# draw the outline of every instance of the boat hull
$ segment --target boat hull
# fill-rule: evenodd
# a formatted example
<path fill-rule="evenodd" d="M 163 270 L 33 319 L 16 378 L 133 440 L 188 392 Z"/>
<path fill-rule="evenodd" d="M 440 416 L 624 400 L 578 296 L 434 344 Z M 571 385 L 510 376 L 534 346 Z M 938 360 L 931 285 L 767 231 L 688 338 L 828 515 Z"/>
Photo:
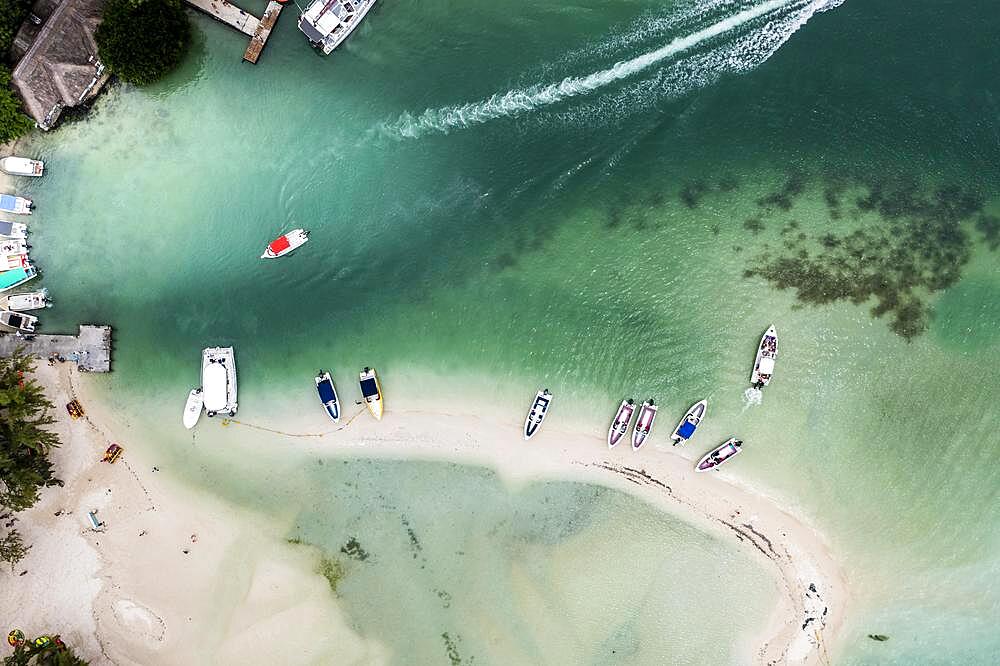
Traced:
<path fill-rule="evenodd" d="M 528 442 L 539 430 L 551 404 L 552 395 L 546 388 L 537 392 L 524 424 L 524 439 Z"/>
<path fill-rule="evenodd" d="M 197 423 L 203 410 L 204 400 L 203 392 L 201 388 L 197 388 L 190 391 L 185 407 L 183 417 L 183 424 L 186 429 L 192 429 Z"/>
<path fill-rule="evenodd" d="M 613 449 L 627 433 L 635 410 L 635 405 L 634 400 L 628 399 L 622 401 L 610 428 L 609 428 L 607 441 L 609 449 Z"/>
<path fill-rule="evenodd" d="M 359 375 L 360 379 L 359 381 L 363 397 L 369 412 L 377 421 L 382 419 L 384 408 L 384 400 L 379 380 L 376 371 L 370 368 L 365 368 Z"/>
<path fill-rule="evenodd" d="M 204 395 L 204 406 L 207 416 L 212 417 L 219 413 L 224 413 L 231 417 L 235 415 L 238 409 L 235 355 L 232 347 L 216 347 L 203 349 L 202 380 L 202 388 Z"/>
<path fill-rule="evenodd" d="M 309 239 L 309 232 L 302 229 L 295 229 L 279 237 L 270 243 L 261 256 L 261 259 L 272 259 L 286 256 L 306 243 Z"/>
<path fill-rule="evenodd" d="M 320 400 L 328 416 L 334 423 L 338 423 L 340 419 L 340 406 L 335 387 L 329 372 L 323 371 L 315 378 L 316 385 Z"/>
<path fill-rule="evenodd" d="M 759 388 L 768 385 L 772 377 L 776 357 L 777 343 L 776 328 L 772 325 L 767 330 L 762 337 L 759 345 L 750 379 L 752 387 Z"/>
<path fill-rule="evenodd" d="M 718 467 L 727 462 L 740 453 L 742 449 L 743 442 L 734 436 L 718 447 L 709 452 L 699 460 L 696 466 L 696 471 L 701 472 L 718 469 Z"/>
<path fill-rule="evenodd" d="M 705 417 L 707 410 L 707 399 L 699 401 L 692 406 L 678 424 L 671 436 L 674 445 L 685 443 L 695 434 L 697 428 Z M 688 427 L 686 424 L 692 424 Z"/>
<path fill-rule="evenodd" d="M 633 432 L 632 445 L 634 450 L 638 450 L 646 442 L 648 438 L 654 423 L 657 411 L 657 406 L 653 404 L 652 400 L 645 401 L 640 409 Z"/>
<path fill-rule="evenodd" d="M 0 159 L 0 171 L 12 175 L 31 177 L 42 177 L 44 170 L 44 163 L 39 160 L 34 160 L 12 156 Z"/>

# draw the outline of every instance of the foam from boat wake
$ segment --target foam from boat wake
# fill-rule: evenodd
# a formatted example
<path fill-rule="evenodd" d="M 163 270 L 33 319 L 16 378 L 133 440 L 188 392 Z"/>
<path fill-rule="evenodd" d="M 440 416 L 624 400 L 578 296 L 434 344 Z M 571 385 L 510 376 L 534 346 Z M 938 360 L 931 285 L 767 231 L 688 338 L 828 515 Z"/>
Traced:
<path fill-rule="evenodd" d="M 416 116 L 405 112 L 397 120 L 380 125 L 380 133 L 397 138 L 416 138 L 432 132 L 444 133 L 506 117 L 516 116 L 590 93 L 638 74 L 658 64 L 683 55 L 697 46 L 736 31 L 743 26 L 755 22 L 762 23 L 752 30 L 714 48 L 663 73 L 651 84 L 645 80 L 630 92 L 653 92 L 655 97 L 680 94 L 715 81 L 723 73 L 744 71 L 754 68 L 771 56 L 814 14 L 840 5 L 845 0 L 769 0 L 737 12 L 708 26 L 675 38 L 665 45 L 586 76 L 565 78 L 560 82 L 497 93 L 481 101 L 427 110 Z M 628 38 L 617 38 L 620 44 L 628 43 Z M 734 5 L 723 1 L 722 5 Z"/>
<path fill-rule="evenodd" d="M 758 406 L 762 404 L 762 396 L 763 394 L 761 390 L 757 388 L 749 387 L 744 393 L 743 401 L 744 403 L 744 412 L 752 406 Z"/>

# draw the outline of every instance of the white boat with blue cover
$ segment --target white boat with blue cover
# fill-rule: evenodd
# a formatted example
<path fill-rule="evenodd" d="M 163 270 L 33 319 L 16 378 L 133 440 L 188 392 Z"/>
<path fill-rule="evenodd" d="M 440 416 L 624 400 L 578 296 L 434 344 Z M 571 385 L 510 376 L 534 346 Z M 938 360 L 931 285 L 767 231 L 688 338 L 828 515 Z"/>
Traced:
<path fill-rule="evenodd" d="M 697 428 L 705 416 L 707 409 L 707 398 L 694 404 L 688 411 L 675 429 L 671 437 L 674 445 L 685 443 L 694 435 Z"/>
<path fill-rule="evenodd" d="M 367 407 L 369 411 L 376 420 L 381 420 L 384 409 L 384 403 L 380 383 L 376 372 L 374 368 L 365 367 L 359 374 L 359 382 L 361 391 Z"/>
<path fill-rule="evenodd" d="M 25 239 L 27 236 L 27 225 L 20 223 L 15 223 L 7 221 L 0 221 L 0 237 L 20 239 Z"/>
<path fill-rule="evenodd" d="M 7 212 L 17 214 L 31 214 L 34 205 L 31 200 L 23 197 L 18 197 L 13 195 L 3 194 L 0 197 L 0 212 Z"/>
<path fill-rule="evenodd" d="M 340 407 L 335 387 L 330 374 L 328 371 L 321 370 L 315 378 L 318 394 L 326 412 L 334 423 L 338 423 L 340 419 Z"/>
<path fill-rule="evenodd" d="M 538 391 L 527 416 L 524 425 L 524 440 L 530 440 L 537 433 L 550 407 L 553 396 L 548 389 Z"/>

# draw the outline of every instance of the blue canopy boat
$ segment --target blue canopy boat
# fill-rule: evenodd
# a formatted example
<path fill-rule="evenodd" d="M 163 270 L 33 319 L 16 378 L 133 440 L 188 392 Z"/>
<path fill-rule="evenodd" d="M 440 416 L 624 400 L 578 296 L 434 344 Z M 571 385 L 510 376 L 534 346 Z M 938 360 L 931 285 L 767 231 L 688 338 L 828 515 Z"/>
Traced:
<path fill-rule="evenodd" d="M 693 436 L 698 426 L 703 419 L 707 409 L 707 399 L 694 404 L 688 411 L 685 416 L 680 422 L 671 436 L 674 445 L 685 443 L 689 439 Z"/>
<path fill-rule="evenodd" d="M 31 209 L 33 206 L 33 202 L 26 198 L 4 194 L 0 196 L 0 211 L 18 214 L 31 214 Z"/>
<path fill-rule="evenodd" d="M 340 418 L 340 408 L 334 384 L 329 372 L 321 370 L 315 378 L 316 387 L 321 401 L 328 415 L 334 423 L 338 423 Z"/>

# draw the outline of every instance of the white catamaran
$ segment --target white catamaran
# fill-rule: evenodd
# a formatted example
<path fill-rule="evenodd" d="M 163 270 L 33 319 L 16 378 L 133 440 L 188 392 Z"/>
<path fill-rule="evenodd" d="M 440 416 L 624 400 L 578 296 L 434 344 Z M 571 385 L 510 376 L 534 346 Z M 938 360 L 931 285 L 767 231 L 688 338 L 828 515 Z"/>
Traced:
<path fill-rule="evenodd" d="M 234 351 L 232 347 L 216 347 L 203 349 L 202 375 L 203 403 L 208 417 L 212 417 L 219 413 L 225 413 L 231 417 L 235 415 L 238 407 L 237 396 L 237 383 Z"/>
<path fill-rule="evenodd" d="M 325 54 L 329 54 L 343 42 L 359 24 L 375 3 L 376 0 L 314 0 L 301 15 L 298 24 L 299 28 L 307 37 L 312 45 L 320 49 Z"/>

